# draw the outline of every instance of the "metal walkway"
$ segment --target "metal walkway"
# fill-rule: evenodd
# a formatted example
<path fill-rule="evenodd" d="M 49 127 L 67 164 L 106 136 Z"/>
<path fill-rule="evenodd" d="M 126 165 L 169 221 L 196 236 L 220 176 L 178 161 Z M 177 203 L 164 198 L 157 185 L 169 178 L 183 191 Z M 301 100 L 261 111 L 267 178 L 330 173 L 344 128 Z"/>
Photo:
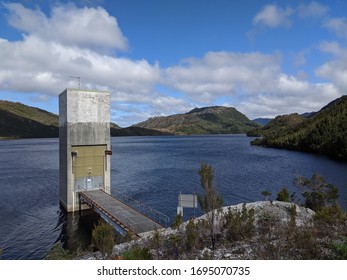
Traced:
<path fill-rule="evenodd" d="M 141 213 L 134 208 L 126 204 L 114 197 L 108 194 L 102 190 L 94 190 L 90 191 L 86 191 L 80 192 L 80 202 L 88 204 L 91 208 L 97 212 L 102 218 L 113 225 L 117 231 L 123 235 L 126 235 L 129 231 L 138 236 L 142 233 L 158 229 L 164 228 L 164 225 L 156 221 L 148 216 Z M 160 213 L 154 210 L 153 211 Z"/>

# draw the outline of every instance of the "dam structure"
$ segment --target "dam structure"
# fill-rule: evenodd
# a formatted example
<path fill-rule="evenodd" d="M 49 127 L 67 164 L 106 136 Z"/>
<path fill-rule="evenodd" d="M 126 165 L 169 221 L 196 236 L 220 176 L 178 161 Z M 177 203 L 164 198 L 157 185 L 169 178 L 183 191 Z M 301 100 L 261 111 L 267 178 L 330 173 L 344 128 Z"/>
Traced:
<path fill-rule="evenodd" d="M 76 89 L 67 89 L 59 95 L 59 139 L 60 187 L 60 202 L 67 212 L 74 212 L 79 210 L 79 192 L 83 191 L 103 189 L 106 193 L 110 194 L 110 156 L 111 152 L 110 135 L 110 93 L 102 91 L 95 91 Z"/>
<path fill-rule="evenodd" d="M 60 203 L 67 212 L 73 212 L 92 209 L 96 212 L 107 222 L 113 225 L 118 232 L 125 236 L 129 231 L 138 236 L 142 233 L 167 226 L 169 220 L 167 216 L 130 198 L 121 199 L 119 193 L 116 197 L 111 195 L 111 160 L 112 152 L 110 130 L 110 93 L 105 91 L 98 91 L 75 89 L 66 89 L 59 96 L 59 164 L 60 168 L 59 189 Z"/>

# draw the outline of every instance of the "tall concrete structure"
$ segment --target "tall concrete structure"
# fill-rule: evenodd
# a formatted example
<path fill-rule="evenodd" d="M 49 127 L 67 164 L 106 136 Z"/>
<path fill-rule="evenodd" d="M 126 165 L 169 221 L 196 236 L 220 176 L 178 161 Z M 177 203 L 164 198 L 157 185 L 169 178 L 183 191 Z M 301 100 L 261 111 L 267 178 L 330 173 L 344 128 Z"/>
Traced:
<path fill-rule="evenodd" d="M 67 89 L 59 95 L 59 122 L 60 172 L 60 204 L 69 212 L 73 212 L 79 210 L 79 198 L 78 193 L 81 191 L 101 189 L 110 194 L 110 155 L 112 154 L 110 140 L 110 96 L 109 92 L 74 89 Z"/>

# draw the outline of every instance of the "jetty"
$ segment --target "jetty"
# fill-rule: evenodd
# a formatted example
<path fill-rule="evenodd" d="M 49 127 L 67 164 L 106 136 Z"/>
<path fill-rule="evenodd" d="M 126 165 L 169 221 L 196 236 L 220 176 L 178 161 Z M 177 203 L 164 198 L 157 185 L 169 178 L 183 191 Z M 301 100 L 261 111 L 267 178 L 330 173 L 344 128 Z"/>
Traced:
<path fill-rule="evenodd" d="M 128 197 L 130 199 L 140 208 L 142 208 L 141 212 L 133 207 L 118 199 L 118 198 L 107 193 L 102 190 L 93 190 L 89 191 L 83 191 L 79 193 L 80 199 L 80 204 L 85 203 L 92 209 L 98 213 L 104 220 L 113 225 L 116 230 L 123 235 L 130 234 L 140 237 L 142 233 L 150 231 L 162 229 L 168 226 L 169 217 L 156 210 Z"/>

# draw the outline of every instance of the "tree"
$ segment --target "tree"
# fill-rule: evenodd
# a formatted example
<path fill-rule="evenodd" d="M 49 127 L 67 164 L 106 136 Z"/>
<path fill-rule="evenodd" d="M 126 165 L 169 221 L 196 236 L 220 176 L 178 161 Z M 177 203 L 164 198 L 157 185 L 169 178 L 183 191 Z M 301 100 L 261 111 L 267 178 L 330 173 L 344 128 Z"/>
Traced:
<path fill-rule="evenodd" d="M 277 199 L 275 199 L 279 201 L 290 202 L 290 197 L 288 189 L 285 187 L 283 187 L 277 194 Z"/>
<path fill-rule="evenodd" d="M 337 187 L 333 185 L 326 182 L 324 177 L 316 173 L 309 179 L 302 176 L 297 177 L 294 181 L 294 184 L 300 189 L 302 194 L 305 199 L 304 206 L 313 210 L 314 211 L 318 211 L 325 207 L 332 207 L 337 205 L 337 200 L 339 196 Z"/>
<path fill-rule="evenodd" d="M 194 222 L 191 218 L 186 226 L 185 235 L 185 242 L 186 248 L 189 252 L 190 251 L 195 247 L 198 240 L 198 228 L 196 224 Z"/>
<path fill-rule="evenodd" d="M 204 191 L 204 195 L 198 195 L 198 199 L 201 210 L 207 215 L 207 223 L 210 231 L 210 235 L 212 248 L 214 251 L 215 245 L 215 226 L 216 218 L 218 218 L 219 212 L 218 210 L 223 206 L 223 199 L 217 192 L 214 186 L 214 171 L 213 167 L 206 164 L 206 163 L 202 163 L 199 171 L 201 187 L 202 187 Z"/>
<path fill-rule="evenodd" d="M 242 240 L 249 239 L 253 236 L 254 232 L 254 220 L 255 222 L 254 213 L 254 209 L 247 209 L 246 204 L 243 204 L 241 211 L 236 209 L 232 211 L 231 207 L 228 208 L 228 212 L 224 215 L 224 219 L 223 228 L 225 231 L 225 235 L 226 239 L 230 242 Z"/>
<path fill-rule="evenodd" d="M 174 221 L 172 225 L 172 228 L 177 229 L 178 229 L 183 222 L 182 214 L 180 213 L 178 213 L 175 217 Z"/>
<path fill-rule="evenodd" d="M 266 202 L 271 195 L 271 192 L 270 192 L 266 190 L 262 191 L 261 193 L 265 198 L 266 200 Z"/>
<path fill-rule="evenodd" d="M 96 225 L 92 232 L 92 239 L 94 246 L 100 250 L 104 257 L 111 254 L 115 243 L 114 241 L 115 237 L 114 228 L 110 225 L 107 223 L 103 221 L 99 221 L 98 225 Z"/>
<path fill-rule="evenodd" d="M 68 251 L 63 248 L 61 243 L 59 242 L 58 242 L 49 250 L 44 258 L 46 260 L 66 260 L 73 259 L 73 257 Z"/>

